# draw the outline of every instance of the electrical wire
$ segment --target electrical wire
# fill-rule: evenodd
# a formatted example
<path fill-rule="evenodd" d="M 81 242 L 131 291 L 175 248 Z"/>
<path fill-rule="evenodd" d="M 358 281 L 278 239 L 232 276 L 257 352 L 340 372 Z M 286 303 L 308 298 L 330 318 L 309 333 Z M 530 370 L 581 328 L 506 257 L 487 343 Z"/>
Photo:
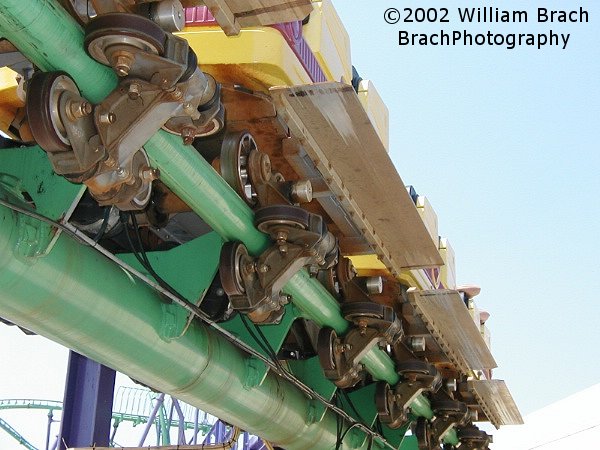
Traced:
<path fill-rule="evenodd" d="M 135 277 L 146 284 L 152 289 L 165 296 L 192 314 L 196 316 L 203 322 L 214 329 L 227 340 L 238 348 L 262 361 L 276 374 L 289 382 L 305 394 L 308 398 L 317 400 L 329 410 L 336 414 L 336 421 L 344 420 L 352 425 L 344 432 L 337 433 L 344 436 L 353 428 L 361 429 L 365 434 L 370 435 L 382 442 L 387 448 L 396 449 L 381 434 L 374 431 L 365 425 L 357 421 L 337 405 L 332 403 L 320 394 L 309 387 L 296 377 L 273 362 L 270 358 L 266 357 L 213 320 L 197 306 L 179 295 L 175 294 L 133 267 L 122 261 L 115 255 L 88 236 L 69 222 L 61 223 L 36 212 L 23 208 L 0 198 L 0 205 L 22 214 L 50 225 L 66 234 L 81 244 L 92 248 Z M 341 429 L 343 429 L 343 422 L 341 422 Z M 335 450 L 340 450 L 338 445 Z"/>

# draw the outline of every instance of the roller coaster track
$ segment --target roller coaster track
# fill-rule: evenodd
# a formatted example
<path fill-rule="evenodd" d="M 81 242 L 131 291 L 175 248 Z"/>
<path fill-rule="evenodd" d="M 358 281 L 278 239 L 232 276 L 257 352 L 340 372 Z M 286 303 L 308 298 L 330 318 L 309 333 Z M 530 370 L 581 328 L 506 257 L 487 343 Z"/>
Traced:
<path fill-rule="evenodd" d="M 0 428 L 2 429 L 19 442 L 19 444 L 23 446 L 29 450 L 39 450 L 30 443 L 17 431 L 7 422 L 0 417 Z"/>
<path fill-rule="evenodd" d="M 117 391 L 114 402 L 114 408 L 112 413 L 113 425 L 115 429 L 123 422 L 127 422 L 135 426 L 142 424 L 147 424 L 150 420 L 163 430 L 174 428 L 181 430 L 195 430 L 205 435 L 211 432 L 213 424 L 208 421 L 205 413 L 201 420 L 197 421 L 198 416 L 194 408 L 188 405 L 180 404 L 182 415 L 177 417 L 168 414 L 168 410 L 173 408 L 173 401 L 168 399 L 160 401 L 161 414 L 157 414 L 150 419 L 150 412 L 158 400 L 158 395 L 146 389 L 120 387 Z M 45 411 L 50 418 L 55 411 L 61 411 L 63 406 L 61 401 L 39 399 L 0 399 L 0 411 L 17 410 L 38 410 Z M 29 450 L 39 450 L 4 420 L 0 418 L 0 428 Z"/>

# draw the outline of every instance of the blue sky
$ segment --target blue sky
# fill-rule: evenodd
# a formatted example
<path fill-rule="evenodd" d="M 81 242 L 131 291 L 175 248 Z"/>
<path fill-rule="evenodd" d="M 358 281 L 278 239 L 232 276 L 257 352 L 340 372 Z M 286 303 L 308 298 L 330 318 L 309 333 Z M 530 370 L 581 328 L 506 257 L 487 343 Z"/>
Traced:
<path fill-rule="evenodd" d="M 533 3 L 512 1 L 496 2 L 503 9 L 527 9 L 531 15 L 529 24 L 461 25 L 455 8 L 484 5 L 480 2 L 447 0 L 443 2 L 376 1 L 365 7 L 363 1 L 338 1 L 334 3 L 351 36 L 353 62 L 363 77 L 373 81 L 390 110 L 391 156 L 405 183 L 414 185 L 419 193 L 428 197 L 438 215 L 440 233 L 449 239 L 456 253 L 458 283 L 478 283 L 482 288 L 478 305 L 489 311 L 494 353 L 499 364 L 495 377 L 505 379 L 523 412 L 528 413 L 600 381 L 600 338 L 598 293 L 600 286 L 597 246 L 600 215 L 600 178 L 599 174 L 600 110 L 600 4 L 596 2 L 541 1 Z M 409 24 L 387 25 L 382 18 L 387 7 L 443 6 L 449 8 L 451 22 L 442 28 L 537 33 L 551 29 L 560 33 L 572 33 L 567 49 L 506 49 L 494 47 L 398 47 L 397 30 L 432 32 L 440 30 L 440 25 Z M 582 6 L 590 12 L 589 24 L 536 24 L 534 8 L 564 9 Z"/>
<path fill-rule="evenodd" d="M 567 50 L 442 47 L 399 48 L 396 44 L 399 25 L 386 25 L 382 19 L 385 8 L 421 6 L 421 2 L 336 0 L 335 5 L 351 36 L 353 61 L 363 77 L 373 81 L 390 110 L 391 156 L 405 182 L 430 199 L 438 215 L 440 230 L 456 250 L 458 283 L 476 283 L 483 286 L 478 305 L 489 311 L 494 353 L 500 366 L 495 377 L 506 379 L 522 411 L 526 414 L 600 381 L 599 273 L 597 252 L 600 184 L 598 146 L 600 139 L 600 35 L 600 3 L 583 0 L 578 3 L 548 0 L 526 7 L 532 13 L 537 6 L 557 9 L 582 6 L 590 11 L 590 24 L 553 24 L 490 25 L 482 27 L 505 32 L 542 32 L 549 29 L 572 34 Z M 26 337 L 7 327 L 0 326 L 0 351 L 3 361 L 0 372 L 0 398 L 15 397 L 61 398 L 66 351 L 37 337 Z M 443 25 L 445 29 L 464 28 L 457 20 L 456 7 L 481 6 L 474 1 L 430 2 L 450 9 L 452 23 Z M 434 32 L 440 25 L 408 24 L 407 30 Z M 497 4 L 505 9 L 521 9 L 524 2 L 506 1 Z M 15 445 L 4 433 L 0 433 L 0 448 Z M 20 419 L 10 424 L 28 423 Z"/>

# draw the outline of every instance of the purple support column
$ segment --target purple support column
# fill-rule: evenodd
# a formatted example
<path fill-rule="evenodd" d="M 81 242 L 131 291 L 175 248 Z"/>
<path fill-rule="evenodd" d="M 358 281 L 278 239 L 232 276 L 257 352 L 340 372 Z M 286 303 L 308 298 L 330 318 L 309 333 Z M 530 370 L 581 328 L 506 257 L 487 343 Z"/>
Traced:
<path fill-rule="evenodd" d="M 70 352 L 63 407 L 59 445 L 60 450 L 72 447 L 108 446 L 109 445 L 115 378 L 115 371 L 85 357 L 75 352 Z"/>

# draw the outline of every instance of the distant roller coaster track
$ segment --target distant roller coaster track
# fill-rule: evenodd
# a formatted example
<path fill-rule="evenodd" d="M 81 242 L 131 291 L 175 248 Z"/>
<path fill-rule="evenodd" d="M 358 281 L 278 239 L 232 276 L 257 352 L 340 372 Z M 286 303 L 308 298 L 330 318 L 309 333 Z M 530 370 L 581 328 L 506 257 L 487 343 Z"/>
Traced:
<path fill-rule="evenodd" d="M 128 422 L 134 425 L 146 424 L 151 420 L 163 429 L 168 428 L 176 428 L 186 430 L 194 429 L 205 435 L 211 431 L 213 424 L 208 422 L 206 413 L 202 415 L 202 421 L 197 421 L 189 417 L 193 416 L 192 408 L 183 408 L 184 420 L 180 423 L 179 418 L 167 418 L 167 414 L 159 414 L 150 419 L 153 401 L 156 401 L 159 395 L 145 389 L 129 388 L 120 387 L 117 392 L 115 400 L 115 409 L 112 414 L 114 429 L 122 422 Z M 50 419 L 53 412 L 62 410 L 62 402 L 53 400 L 35 399 L 0 399 L 0 411 L 15 410 L 42 410 L 48 412 Z M 29 450 L 39 450 L 32 444 L 5 420 L 0 417 L 0 428 L 16 440 L 21 445 Z M 163 403 L 160 407 L 166 409 L 167 405 Z"/>

